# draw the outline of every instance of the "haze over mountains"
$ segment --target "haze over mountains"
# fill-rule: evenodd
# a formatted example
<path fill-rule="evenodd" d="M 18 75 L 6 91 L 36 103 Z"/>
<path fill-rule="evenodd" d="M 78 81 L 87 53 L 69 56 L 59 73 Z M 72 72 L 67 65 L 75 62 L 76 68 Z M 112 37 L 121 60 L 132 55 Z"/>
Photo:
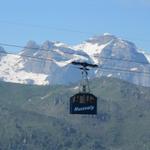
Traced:
<path fill-rule="evenodd" d="M 144 86 L 150 86 L 150 74 L 145 73 L 133 73 L 136 72 L 150 72 L 149 55 L 145 52 L 140 50 L 136 47 L 134 43 L 121 39 L 113 35 L 108 34 L 104 34 L 104 35 L 91 38 L 78 45 L 72 46 L 59 42 L 47 41 L 40 45 L 33 41 L 29 41 L 23 50 L 17 55 L 7 54 L 1 46 L 0 51 L 0 80 L 4 81 L 11 82 L 26 84 L 36 84 L 40 85 L 53 84 L 68 84 L 76 82 L 80 80 L 80 71 L 70 64 L 73 61 L 84 61 L 94 63 L 99 65 L 101 67 L 91 71 L 90 75 L 92 78 L 97 77 L 105 76 L 118 78 L 136 84 Z M 123 69 L 131 71 L 132 72 L 124 72 L 119 69 Z M 41 59 L 35 59 L 39 57 Z M 111 70 L 113 69 L 117 69 L 119 70 Z M 28 56 L 30 57 L 23 57 Z"/>

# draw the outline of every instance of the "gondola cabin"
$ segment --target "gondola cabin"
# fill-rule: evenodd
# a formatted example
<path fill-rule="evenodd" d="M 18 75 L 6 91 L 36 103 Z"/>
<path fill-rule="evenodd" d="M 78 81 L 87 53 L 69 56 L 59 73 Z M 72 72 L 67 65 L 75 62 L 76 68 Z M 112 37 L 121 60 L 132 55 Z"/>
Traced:
<path fill-rule="evenodd" d="M 76 94 L 70 98 L 70 113 L 73 114 L 97 114 L 97 96 L 96 98 L 93 94 L 89 93 L 78 93 Z"/>

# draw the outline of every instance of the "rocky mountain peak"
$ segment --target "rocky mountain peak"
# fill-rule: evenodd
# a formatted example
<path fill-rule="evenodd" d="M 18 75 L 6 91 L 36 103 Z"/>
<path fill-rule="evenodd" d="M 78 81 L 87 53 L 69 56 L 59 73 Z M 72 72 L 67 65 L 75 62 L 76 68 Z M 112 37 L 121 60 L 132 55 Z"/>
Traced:
<path fill-rule="evenodd" d="M 30 48 L 39 48 L 39 46 L 35 41 L 29 40 L 26 45 L 25 47 Z"/>
<path fill-rule="evenodd" d="M 110 57 L 122 59 L 126 59 L 128 60 L 141 62 L 148 63 L 147 59 L 146 58 L 143 54 L 138 52 L 137 49 L 137 48 L 134 43 L 124 40 L 120 39 L 121 38 L 117 38 L 115 39 L 109 44 L 104 48 L 100 55 L 104 57 L 108 57 L 108 56 Z"/>
<path fill-rule="evenodd" d="M 105 44 L 113 40 L 117 39 L 118 38 L 113 35 L 109 34 L 105 34 L 100 36 L 95 36 L 87 40 L 86 42 L 93 44 L 99 44 L 100 45 Z"/>
<path fill-rule="evenodd" d="M 53 49 L 55 47 L 55 43 L 51 41 L 48 40 L 44 42 L 41 47 L 43 48 L 41 49 L 49 50 Z"/>
<path fill-rule="evenodd" d="M 6 52 L 4 48 L 0 46 L 0 58 L 6 55 Z"/>
<path fill-rule="evenodd" d="M 5 53 L 6 53 L 5 49 L 4 48 L 0 46 L 0 52 Z"/>
<path fill-rule="evenodd" d="M 35 41 L 29 40 L 24 48 L 21 52 L 21 54 L 26 55 L 32 56 L 35 52 L 39 51 L 40 47 Z"/>

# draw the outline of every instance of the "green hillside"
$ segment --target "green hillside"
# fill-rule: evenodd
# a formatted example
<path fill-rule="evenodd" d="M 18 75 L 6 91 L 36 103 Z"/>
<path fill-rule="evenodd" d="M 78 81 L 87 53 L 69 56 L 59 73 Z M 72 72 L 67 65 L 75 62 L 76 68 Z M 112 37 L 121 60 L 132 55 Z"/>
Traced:
<path fill-rule="evenodd" d="M 102 78 L 91 81 L 91 90 L 98 98 L 98 116 L 74 115 L 69 115 L 69 97 L 79 91 L 73 86 L 38 86 L 24 85 L 0 82 L 0 150 L 78 150 L 150 150 L 150 92 L 150 88 L 139 87 L 129 83 L 120 80 L 108 78 Z"/>

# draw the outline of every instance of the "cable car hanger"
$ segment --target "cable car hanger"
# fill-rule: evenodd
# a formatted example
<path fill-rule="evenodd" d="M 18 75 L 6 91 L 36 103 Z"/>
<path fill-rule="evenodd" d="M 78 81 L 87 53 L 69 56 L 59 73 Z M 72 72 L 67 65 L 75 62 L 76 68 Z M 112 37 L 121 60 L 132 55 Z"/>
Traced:
<path fill-rule="evenodd" d="M 72 64 L 75 65 L 81 66 L 79 69 L 81 70 L 82 78 L 82 92 L 85 92 L 83 93 L 87 92 L 86 89 L 87 91 L 87 86 L 88 88 L 88 92 L 90 92 L 89 83 L 88 76 L 88 72 L 90 69 L 86 67 L 96 68 L 99 66 L 95 64 L 90 64 L 86 62 L 77 62 L 73 61 Z"/>

